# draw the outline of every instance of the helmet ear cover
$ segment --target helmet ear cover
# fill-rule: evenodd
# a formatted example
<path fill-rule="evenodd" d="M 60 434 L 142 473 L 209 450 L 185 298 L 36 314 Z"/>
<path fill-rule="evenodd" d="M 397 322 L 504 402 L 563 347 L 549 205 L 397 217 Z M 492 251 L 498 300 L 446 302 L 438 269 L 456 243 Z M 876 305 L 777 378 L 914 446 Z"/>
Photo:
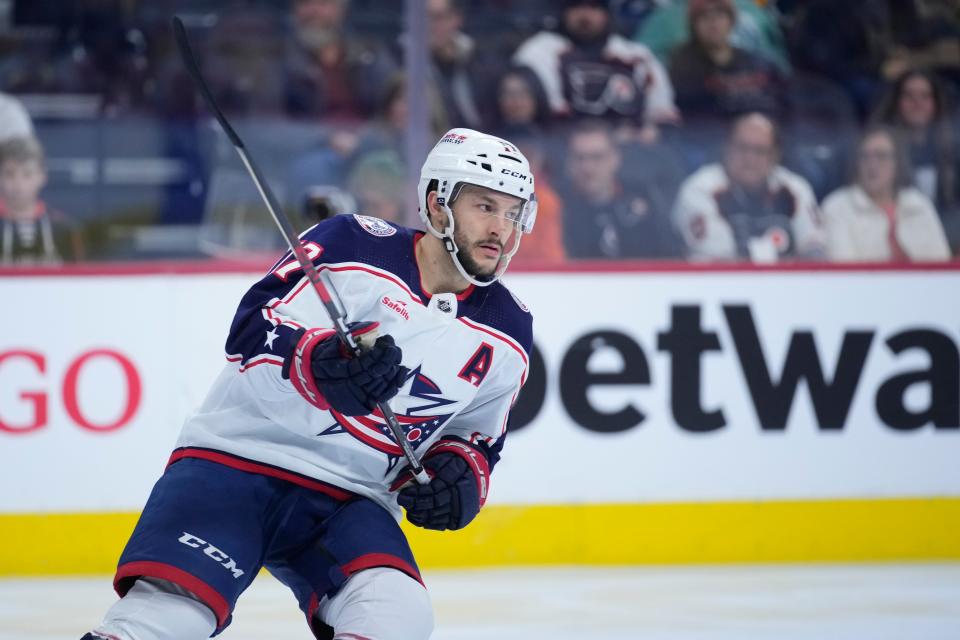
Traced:
<path fill-rule="evenodd" d="M 429 202 L 429 197 L 430 193 L 437 192 L 437 203 L 442 209 L 446 204 L 446 198 L 440 194 L 438 189 L 439 183 L 439 179 L 432 179 L 427 186 L 425 192 L 421 205 L 421 218 L 424 222 L 427 228 L 433 235 L 437 235 L 431 216 Z"/>

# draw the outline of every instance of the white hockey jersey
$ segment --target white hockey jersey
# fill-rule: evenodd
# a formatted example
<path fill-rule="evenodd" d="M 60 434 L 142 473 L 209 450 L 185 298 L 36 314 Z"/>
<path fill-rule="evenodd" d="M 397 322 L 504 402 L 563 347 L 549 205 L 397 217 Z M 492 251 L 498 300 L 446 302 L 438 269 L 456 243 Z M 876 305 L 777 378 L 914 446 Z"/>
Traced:
<path fill-rule="evenodd" d="M 381 335 L 390 333 L 403 351 L 402 363 L 411 373 L 391 404 L 414 450 L 421 456 L 442 436 L 467 440 L 485 453 L 492 470 L 504 442 L 509 412 L 526 377 L 532 338 L 532 317 L 528 310 L 499 282 L 484 288 L 471 287 L 459 295 L 429 295 L 423 290 L 413 248 L 424 233 L 358 215 L 333 217 L 300 236 L 318 269 L 328 271 L 346 311 L 348 321 L 378 321 Z M 342 498 L 357 494 L 377 501 L 399 518 L 401 512 L 388 486 L 407 463 L 383 419 L 377 415 L 349 417 L 311 405 L 282 374 L 285 359 L 295 345 L 298 329 L 333 326 L 297 261 L 288 253 L 245 295 L 234 318 L 226 344 L 228 362 L 200 408 L 186 422 L 171 460 L 197 456 L 256 473 L 283 478 Z"/>

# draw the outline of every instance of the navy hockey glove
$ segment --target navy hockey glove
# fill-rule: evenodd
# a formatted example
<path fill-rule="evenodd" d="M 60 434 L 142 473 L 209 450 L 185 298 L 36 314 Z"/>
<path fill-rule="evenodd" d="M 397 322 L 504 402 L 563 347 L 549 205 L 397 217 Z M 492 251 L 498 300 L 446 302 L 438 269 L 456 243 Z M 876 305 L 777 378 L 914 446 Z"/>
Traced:
<path fill-rule="evenodd" d="M 427 452 L 422 463 L 432 479 L 426 486 L 411 481 L 412 477 L 409 471 L 401 473 L 391 487 L 392 491 L 398 489 L 397 503 L 406 509 L 407 519 L 416 526 L 432 530 L 461 529 L 474 519 L 485 502 L 489 483 L 489 463 L 483 452 L 462 440 L 456 439 L 442 439 Z"/>
<path fill-rule="evenodd" d="M 390 335 L 379 336 L 371 348 L 356 356 L 348 352 L 332 329 L 314 329 L 305 332 L 298 340 L 285 369 L 298 392 L 313 405 L 321 409 L 331 409 L 347 416 L 367 415 L 373 412 L 377 403 L 387 401 L 396 394 L 408 375 L 408 369 L 400 365 L 402 352 Z M 348 324 L 355 339 L 378 328 L 379 322 L 365 322 Z"/>

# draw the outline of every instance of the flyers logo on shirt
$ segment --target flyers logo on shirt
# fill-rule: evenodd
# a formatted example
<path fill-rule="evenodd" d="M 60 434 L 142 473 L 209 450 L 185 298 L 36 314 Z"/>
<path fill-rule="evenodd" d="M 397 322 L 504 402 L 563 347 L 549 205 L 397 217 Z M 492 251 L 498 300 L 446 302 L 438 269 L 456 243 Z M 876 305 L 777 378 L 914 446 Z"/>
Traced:
<path fill-rule="evenodd" d="M 388 237 L 397 233 L 395 228 L 383 220 L 378 218 L 357 214 L 353 216 L 363 229 L 372 235 L 379 237 Z"/>

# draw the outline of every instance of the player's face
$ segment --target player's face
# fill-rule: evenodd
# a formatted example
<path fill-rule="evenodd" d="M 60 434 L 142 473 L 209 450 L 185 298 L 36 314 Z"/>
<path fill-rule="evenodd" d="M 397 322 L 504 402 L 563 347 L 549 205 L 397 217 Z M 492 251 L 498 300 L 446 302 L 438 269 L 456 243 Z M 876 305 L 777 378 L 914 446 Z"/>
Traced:
<path fill-rule="evenodd" d="M 523 202 L 518 198 L 488 189 L 469 185 L 465 185 L 457 196 L 452 207 L 455 217 L 455 230 L 454 239 L 459 249 L 459 258 L 466 271 L 476 276 L 488 276 L 495 273 L 505 253 L 509 251 L 516 239 L 514 235 L 520 233 L 509 218 L 518 215 Z"/>
<path fill-rule="evenodd" d="M 35 204 L 46 177 L 43 168 L 35 160 L 25 162 L 11 161 L 4 162 L 0 168 L 0 196 L 5 200 L 8 207 L 14 212 L 31 207 Z"/>

